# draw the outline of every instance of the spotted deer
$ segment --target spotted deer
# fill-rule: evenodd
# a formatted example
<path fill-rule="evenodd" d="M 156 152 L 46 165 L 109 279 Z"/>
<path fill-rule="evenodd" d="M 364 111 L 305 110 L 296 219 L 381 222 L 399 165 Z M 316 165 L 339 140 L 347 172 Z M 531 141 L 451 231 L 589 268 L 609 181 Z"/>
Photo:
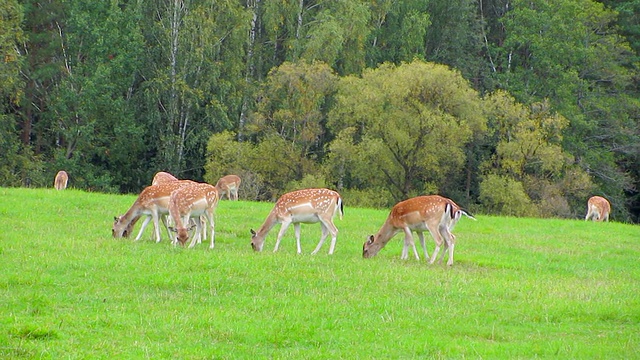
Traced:
<path fill-rule="evenodd" d="M 594 196 L 588 199 L 588 205 L 587 214 L 585 218 L 585 221 L 591 220 L 600 222 L 604 220 L 605 221 L 609 221 L 609 216 L 611 209 L 609 201 L 603 197 L 599 196 Z"/>
<path fill-rule="evenodd" d="M 241 178 L 236 175 L 228 175 L 219 179 L 215 186 L 219 193 L 220 198 L 223 198 L 226 193 L 229 200 L 238 200 L 238 190 L 240 186 L 241 182 Z"/>
<path fill-rule="evenodd" d="M 169 201 L 169 212 L 176 226 L 168 229 L 177 233 L 177 239 L 180 244 L 184 245 L 189 237 L 189 231 L 192 227 L 188 227 L 184 224 L 188 224 L 191 217 L 197 217 L 195 224 L 197 228 L 196 234 L 192 238 L 189 248 L 192 248 L 202 236 L 202 223 L 199 218 L 204 215 L 209 226 L 209 235 L 211 239 L 210 249 L 214 248 L 215 233 L 214 214 L 219 199 L 217 190 L 215 186 L 205 183 L 193 183 L 177 189 L 171 193 Z"/>
<path fill-rule="evenodd" d="M 429 263 L 436 261 L 440 247 L 444 244 L 449 256 L 447 265 L 452 266 L 455 241 L 455 236 L 450 232 L 462 215 L 476 219 L 450 199 L 437 195 L 428 195 L 415 197 L 398 203 L 393 207 L 385 222 L 377 234 L 369 236 L 363 247 L 363 258 L 369 258 L 375 256 L 387 243 L 394 236 L 400 232 L 404 232 L 404 244 L 401 259 L 407 259 L 409 246 L 412 246 L 415 257 L 419 260 L 419 256 L 412 235 L 412 230 L 417 233 L 426 258 L 429 258 L 423 233 L 425 231 L 429 231 L 434 239 L 436 246 Z M 441 254 L 443 261 L 445 252 Z"/>
<path fill-rule="evenodd" d="M 153 179 L 152 181 L 152 185 L 157 185 L 179 180 L 178 178 L 167 172 L 160 171 L 155 174 Z"/>
<path fill-rule="evenodd" d="M 169 182 L 162 184 L 149 186 L 142 190 L 135 202 L 125 214 L 114 218 L 114 222 L 112 230 L 113 237 L 117 238 L 130 236 L 134 225 L 143 214 L 147 216 L 142 225 L 138 235 L 135 240 L 139 240 L 144 230 L 150 221 L 153 220 L 155 237 L 157 243 L 161 240 L 159 224 L 159 217 L 169 213 L 169 199 L 172 192 L 181 187 L 193 182 L 189 180 L 178 180 L 180 181 Z"/>
<path fill-rule="evenodd" d="M 282 237 L 290 225 L 294 225 L 298 255 L 302 252 L 300 242 L 300 223 L 315 223 L 320 222 L 322 234 L 320 240 L 312 254 L 316 254 L 320 250 L 328 234 L 332 236 L 329 254 L 333 254 L 337 238 L 338 230 L 332 221 L 337 211 L 342 219 L 343 213 L 343 204 L 341 196 L 334 190 L 313 188 L 290 192 L 283 195 L 278 199 L 274 207 L 258 231 L 251 230 L 252 237 L 251 246 L 256 251 L 262 251 L 267 234 L 276 224 L 280 223 L 281 227 L 277 236 L 274 252 L 278 250 Z"/>

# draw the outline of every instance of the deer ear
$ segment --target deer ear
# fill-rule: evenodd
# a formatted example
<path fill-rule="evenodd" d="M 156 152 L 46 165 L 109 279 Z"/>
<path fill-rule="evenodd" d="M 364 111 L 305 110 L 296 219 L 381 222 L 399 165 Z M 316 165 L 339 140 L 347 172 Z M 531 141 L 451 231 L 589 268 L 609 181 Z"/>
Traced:
<path fill-rule="evenodd" d="M 370 235 L 368 238 L 367 244 L 369 244 L 369 245 L 373 243 L 374 241 L 374 235 Z"/>
<path fill-rule="evenodd" d="M 252 235 L 252 236 L 256 236 L 257 235 L 255 231 L 252 229 L 250 229 L 250 231 Z"/>
<path fill-rule="evenodd" d="M 191 225 L 188 229 L 188 231 L 194 230 L 193 229 L 197 226 L 195 224 Z"/>
<path fill-rule="evenodd" d="M 114 217 L 114 221 L 119 221 L 119 218 L 115 216 Z"/>
<path fill-rule="evenodd" d="M 169 230 L 173 232 L 176 232 L 177 234 L 177 229 L 174 227 L 168 227 Z"/>

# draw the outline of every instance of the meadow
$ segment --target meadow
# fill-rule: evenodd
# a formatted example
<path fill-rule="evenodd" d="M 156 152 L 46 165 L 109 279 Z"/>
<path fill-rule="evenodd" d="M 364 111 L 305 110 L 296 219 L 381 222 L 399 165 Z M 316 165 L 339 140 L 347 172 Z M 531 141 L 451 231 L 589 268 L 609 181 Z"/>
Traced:
<path fill-rule="evenodd" d="M 0 353 L 1 359 L 364 359 L 438 359 L 483 358 L 628 359 L 640 357 L 640 226 L 620 223 L 594 223 L 581 220 L 492 217 L 477 215 L 477 222 L 463 217 L 453 231 L 457 238 L 454 266 L 427 264 L 425 260 L 400 260 L 402 237 L 398 234 L 374 259 L 362 259 L 362 245 L 367 235 L 377 232 L 389 211 L 353 208 L 345 198 L 345 217 L 334 221 L 340 230 L 335 255 L 327 255 L 329 240 L 317 256 L 310 255 L 320 236 L 320 226 L 302 225 L 302 255 L 296 254 L 293 228 L 289 229 L 277 253 L 272 252 L 278 227 L 271 231 L 261 254 L 251 251 L 249 230 L 260 226 L 274 204 L 243 201 L 221 201 L 216 214 L 216 248 L 209 251 L 207 242 L 190 249 L 172 246 L 164 235 L 162 243 L 152 242 L 150 228 L 139 242 L 111 237 L 112 218 L 128 210 L 136 196 L 92 193 L 75 190 L 0 188 L 0 216 L 4 227 L 0 237 Z M 433 240 L 428 238 L 429 252 L 434 250 Z"/>

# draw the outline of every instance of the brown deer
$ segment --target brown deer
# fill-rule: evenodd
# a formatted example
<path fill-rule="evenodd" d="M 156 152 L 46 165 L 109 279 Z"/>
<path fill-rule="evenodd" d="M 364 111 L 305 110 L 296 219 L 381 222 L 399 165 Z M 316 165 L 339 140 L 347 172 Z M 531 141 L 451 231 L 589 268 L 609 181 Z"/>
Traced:
<path fill-rule="evenodd" d="M 588 205 L 587 214 L 585 218 L 585 221 L 591 220 L 600 222 L 604 220 L 605 221 L 609 221 L 609 216 L 611 209 L 609 201 L 603 197 L 598 196 L 594 196 L 588 199 Z"/>
<path fill-rule="evenodd" d="M 342 220 L 343 212 L 343 204 L 341 196 L 335 191 L 327 189 L 318 189 L 314 188 L 295 191 L 282 195 L 277 201 L 274 207 L 258 231 L 251 230 L 252 237 L 251 246 L 256 251 L 262 251 L 266 235 L 276 224 L 280 223 L 281 227 L 277 237 L 274 252 L 278 250 L 282 238 L 288 227 L 292 224 L 294 225 L 298 254 L 302 253 L 300 242 L 300 223 L 315 223 L 320 222 L 322 233 L 320 240 L 312 254 L 316 254 L 320 249 L 329 233 L 332 237 L 329 254 L 333 254 L 337 238 L 338 230 L 332 222 L 337 210 Z"/>
<path fill-rule="evenodd" d="M 161 241 L 159 226 L 159 217 L 169 213 L 169 199 L 172 192 L 177 189 L 193 182 L 189 180 L 181 180 L 157 185 L 152 185 L 145 188 L 140 194 L 134 203 L 125 214 L 114 218 L 114 224 L 112 230 L 112 235 L 117 238 L 124 237 L 128 237 L 131 233 L 133 226 L 143 214 L 147 216 L 135 240 L 139 240 L 143 232 L 150 220 L 153 220 L 156 242 Z"/>
<path fill-rule="evenodd" d="M 215 186 L 219 193 L 220 198 L 223 198 L 226 193 L 229 200 L 238 200 L 238 190 L 240 186 L 241 182 L 241 178 L 236 175 L 228 175 L 219 179 Z"/>
<path fill-rule="evenodd" d="M 178 178 L 167 172 L 160 171 L 155 174 L 153 179 L 152 181 L 152 185 L 157 185 L 178 180 Z"/>
<path fill-rule="evenodd" d="M 455 236 L 450 232 L 462 215 L 476 219 L 450 199 L 436 195 L 430 195 L 416 197 L 397 203 L 392 209 L 385 222 L 377 234 L 369 236 L 363 247 L 363 258 L 369 258 L 375 256 L 387 243 L 393 236 L 402 231 L 405 235 L 401 259 L 408 259 L 408 246 L 412 246 L 415 257 L 419 260 L 419 256 L 412 235 L 412 230 L 417 233 L 424 252 L 425 258 L 429 258 L 423 233 L 425 231 L 429 231 L 434 239 L 436 246 L 429 263 L 435 262 L 441 246 L 445 244 L 445 252 L 448 248 L 449 256 L 447 265 L 452 266 L 455 241 Z M 444 261 L 444 251 L 441 257 Z"/>
<path fill-rule="evenodd" d="M 171 193 L 169 201 L 169 211 L 171 216 L 176 224 L 176 228 L 170 227 L 169 229 L 177 233 L 177 239 L 180 244 L 184 245 L 189 237 L 189 231 L 192 227 L 187 228 L 184 224 L 188 224 L 191 217 L 198 218 L 195 224 L 197 230 L 190 243 L 189 248 L 193 247 L 198 240 L 202 238 L 202 224 L 208 222 L 210 230 L 210 234 L 211 242 L 210 249 L 214 249 L 214 241 L 215 237 L 214 226 L 214 212 L 217 206 L 219 198 L 217 189 L 212 185 L 205 183 L 192 183 L 182 187 L 178 188 Z M 206 217 L 206 222 L 199 221 L 201 216 Z"/>
<path fill-rule="evenodd" d="M 62 170 L 56 174 L 54 182 L 54 188 L 57 190 L 63 190 L 67 188 L 68 180 L 68 175 L 66 171 Z"/>

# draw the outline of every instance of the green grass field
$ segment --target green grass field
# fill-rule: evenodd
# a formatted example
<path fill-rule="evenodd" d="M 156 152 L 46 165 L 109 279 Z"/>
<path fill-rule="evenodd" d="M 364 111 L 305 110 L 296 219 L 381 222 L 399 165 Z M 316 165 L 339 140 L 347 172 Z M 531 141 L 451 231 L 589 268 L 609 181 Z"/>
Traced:
<path fill-rule="evenodd" d="M 345 198 L 345 218 L 334 220 L 340 231 L 335 255 L 327 256 L 329 239 L 319 255 L 309 255 L 320 237 L 320 225 L 302 225 L 303 255 L 296 255 L 293 228 L 288 231 L 277 254 L 272 252 L 278 227 L 269 234 L 262 254 L 251 251 L 249 230 L 260 226 L 273 204 L 222 201 L 217 209 L 216 248 L 210 251 L 204 242 L 191 250 L 170 245 L 165 236 L 160 244 L 151 241 L 150 228 L 140 242 L 111 238 L 112 217 L 126 212 L 136 197 L 90 193 L 70 189 L 60 192 L 50 189 L 0 189 L 0 216 L 3 226 L 0 245 L 0 359 L 259 359 L 299 359 L 520 358 L 621 359 L 640 358 L 640 227 L 628 224 L 477 216 L 478 222 L 463 217 L 455 229 L 457 241 L 454 267 L 400 259 L 403 238 L 399 234 L 373 259 L 362 259 L 362 242 L 382 225 L 389 211 L 351 208 Z M 434 242 L 429 238 L 430 253 Z"/>

